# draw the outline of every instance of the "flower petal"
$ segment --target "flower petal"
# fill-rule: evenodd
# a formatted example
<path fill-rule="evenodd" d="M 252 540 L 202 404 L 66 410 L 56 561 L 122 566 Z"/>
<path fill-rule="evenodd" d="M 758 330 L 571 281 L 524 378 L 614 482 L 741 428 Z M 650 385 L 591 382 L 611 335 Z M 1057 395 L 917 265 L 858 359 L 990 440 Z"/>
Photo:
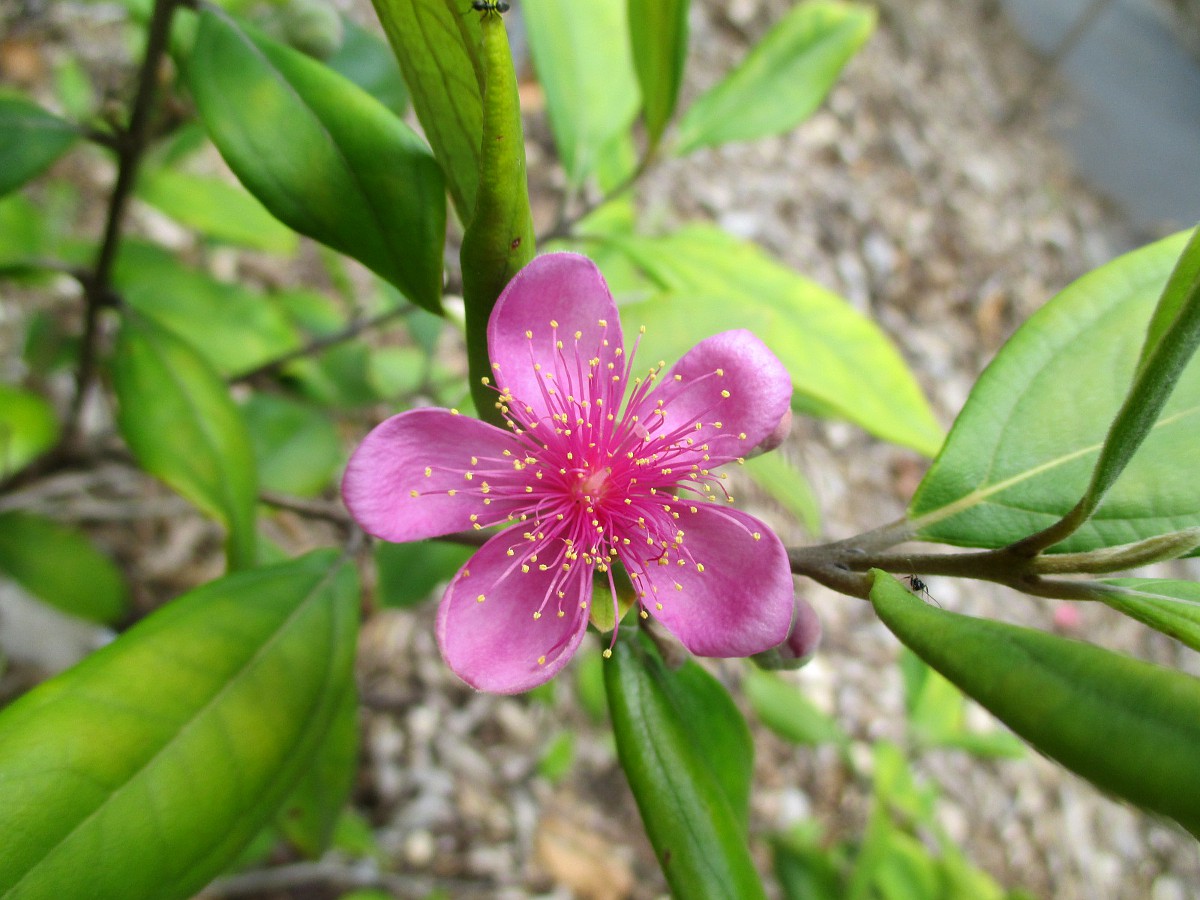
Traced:
<path fill-rule="evenodd" d="M 661 416 L 663 425 L 653 429 L 654 435 L 691 436 L 696 448 L 707 443 L 710 468 L 745 455 L 776 430 L 789 409 L 792 393 L 791 378 L 782 364 L 760 339 L 746 329 L 719 333 L 702 341 L 685 354 L 641 404 L 640 419 L 650 422 L 650 415 Z M 660 413 L 650 413 L 656 407 Z"/>
<path fill-rule="evenodd" d="M 577 567 L 565 584 L 560 583 L 563 574 L 559 566 L 544 570 L 533 564 L 523 573 L 521 563 L 534 548 L 512 528 L 491 538 L 466 564 L 449 585 L 438 610 L 437 639 L 445 661 L 456 674 L 475 689 L 498 693 L 515 693 L 531 689 L 547 681 L 567 663 L 581 642 L 587 626 L 587 611 L 580 605 L 591 602 L 591 573 L 588 567 Z M 560 589 L 566 596 L 556 596 Z"/>
<path fill-rule="evenodd" d="M 696 505 L 674 504 L 684 536 L 680 554 L 690 560 L 681 566 L 673 551 L 666 566 L 649 559 L 640 572 L 632 571 L 644 607 L 664 624 L 690 651 L 700 656 L 725 657 L 749 656 L 779 645 L 787 638 L 793 617 L 794 591 L 788 556 L 779 539 L 760 521 L 739 511 L 709 503 Z"/>
<path fill-rule="evenodd" d="M 488 346 L 499 387 L 509 390 L 519 403 L 510 408 L 519 422 L 538 421 L 563 410 L 551 397 L 602 398 L 602 405 L 615 409 L 625 389 L 622 334 L 616 305 L 601 273 L 592 261 L 583 256 L 564 252 L 538 256 L 513 277 L 498 299 L 488 325 Z"/>
<path fill-rule="evenodd" d="M 389 541 L 404 542 L 438 536 L 472 527 L 474 514 L 487 525 L 528 504 L 522 486 L 509 495 L 502 491 L 483 493 L 487 469 L 498 470 L 508 482 L 521 478 L 503 453 L 525 454 L 513 436 L 489 424 L 442 409 L 417 409 L 395 415 L 371 430 L 350 458 L 342 482 L 343 499 L 350 513 L 367 533 Z"/>

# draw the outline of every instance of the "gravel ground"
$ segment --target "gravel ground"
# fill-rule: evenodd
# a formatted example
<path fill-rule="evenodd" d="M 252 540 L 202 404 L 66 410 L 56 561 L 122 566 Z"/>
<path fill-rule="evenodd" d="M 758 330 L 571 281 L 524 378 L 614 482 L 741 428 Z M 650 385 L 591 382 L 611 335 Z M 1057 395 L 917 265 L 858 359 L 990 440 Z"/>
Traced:
<path fill-rule="evenodd" d="M 1117 211 L 1079 184 L 1032 109 L 1004 128 L 997 124 L 1026 90 L 1035 63 L 988 0 L 880 0 L 880 28 L 816 117 L 788 137 L 704 152 L 660 167 L 641 192 L 649 222 L 710 220 L 753 240 L 875 317 L 903 351 L 947 427 L 978 373 L 1017 325 L 1071 279 L 1152 235 L 1133 234 Z M 397 876 L 386 883 L 396 897 L 420 897 L 437 886 L 454 898 L 654 898 L 666 892 L 605 729 L 592 718 L 576 689 L 578 664 L 555 683 L 551 699 L 478 696 L 457 682 L 441 662 L 433 640 L 433 608 L 411 612 L 377 612 L 366 621 L 361 641 L 362 764 L 355 802 L 373 826 Z M 917 772 L 942 787 L 941 823 L 972 859 L 1004 884 L 1047 898 L 1183 898 L 1200 895 L 1200 863 L 1194 842 L 1175 829 L 1101 797 L 1094 789 L 1039 758 L 983 763 L 959 753 L 936 752 L 919 758 Z M 819 658 L 791 678 L 860 741 L 903 738 L 903 706 L 895 642 L 861 604 L 807 583 L 801 587 L 825 620 L 826 640 Z M 799 421 L 785 451 L 807 471 L 822 504 L 828 537 L 843 537 L 896 518 L 921 477 L 926 461 L 907 451 L 879 444 L 846 424 Z M 759 836 L 815 816 L 835 839 L 859 834 L 867 812 L 868 786 L 849 777 L 832 753 L 796 750 L 753 722 L 758 746 L 751 829 Z M 167 503 L 171 528 L 111 526 L 110 542 L 148 595 L 179 590 L 177 561 L 212 559 L 214 531 L 186 516 L 156 486 L 113 474 L 88 486 L 109 507 Z M 693 9 L 689 98 L 717 79 L 790 5 L 784 0 L 698 0 Z M 931 579 L 930 590 L 943 606 L 1051 628 L 1054 606 L 991 587 Z M 1199 671 L 1176 645 L 1106 611 L 1084 610 L 1080 632 L 1102 643 Z M 257 883 L 254 897 L 337 897 L 336 892 L 285 885 L 319 878 L 349 884 L 364 877 L 361 870 L 330 862 Z M 575 760 L 566 777 L 548 778 L 538 767 L 548 747 L 566 730 L 575 733 Z M 777 525 L 789 543 L 808 539 L 776 507 L 745 489 L 751 510 Z M 47 39 L 79 44 L 81 24 L 63 6 Z M 330 540 L 286 516 L 279 527 L 296 545 Z M 735 684 L 741 668 L 728 662 L 713 669 Z M 204 562 L 185 568 L 187 579 L 211 576 Z M 531 171 L 546 152 L 531 147 Z M 535 118 L 530 134 L 546 132 Z M 89 61 L 108 72 L 106 58 Z"/>

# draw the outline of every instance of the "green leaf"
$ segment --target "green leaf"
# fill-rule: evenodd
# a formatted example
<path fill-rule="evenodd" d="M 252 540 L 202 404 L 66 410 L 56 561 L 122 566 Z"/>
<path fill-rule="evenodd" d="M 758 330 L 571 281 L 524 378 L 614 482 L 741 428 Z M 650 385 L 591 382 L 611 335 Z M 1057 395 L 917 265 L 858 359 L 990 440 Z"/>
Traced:
<path fill-rule="evenodd" d="M 38 394 L 9 385 L 0 383 L 0 479 L 6 478 L 19 470 L 55 445 L 59 435 L 59 424 L 54 410 L 50 403 Z"/>
<path fill-rule="evenodd" d="M 844 749 L 849 746 L 850 740 L 834 719 L 825 714 L 794 685 L 774 674 L 748 666 L 743 677 L 742 687 L 748 701 L 763 724 L 784 739 L 802 746 L 818 746 L 824 744 L 832 744 Z"/>
<path fill-rule="evenodd" d="M 482 94 L 483 73 L 479 47 L 481 34 L 477 15 L 468 14 L 469 4 L 451 0 L 371 0 L 396 55 L 411 95 L 414 109 L 442 171 L 460 221 L 468 224 L 475 210 L 483 129 Z"/>
<path fill-rule="evenodd" d="M 349 19 L 343 19 L 344 37 L 340 49 L 325 61 L 328 66 L 353 82 L 373 96 L 397 116 L 404 116 L 409 102 L 408 90 L 401 72 L 388 44 L 372 32 L 358 25 Z"/>
<path fill-rule="evenodd" d="M 67 613 L 100 623 L 111 624 L 123 618 L 129 607 L 129 594 L 122 573 L 110 559 L 95 548 L 84 534 L 47 519 L 25 512 L 12 511 L 0 513 L 0 572 L 17 582 L 31 594 Z"/>
<path fill-rule="evenodd" d="M 336 552 L 322 551 L 283 565 L 240 573 L 206 585 L 171 603 L 74 668 L 26 694 L 0 713 L 0 816 L 0 896 L 37 900 L 84 896 L 98 900 L 172 900 L 190 897 L 221 871 L 264 826 L 315 759 L 352 675 L 358 597 L 352 568 L 338 564 Z"/>
<path fill-rule="evenodd" d="M 299 334 L 274 298 L 257 294 L 236 283 L 220 281 L 203 272 L 187 267 L 166 251 L 148 244 L 126 243 L 120 252 L 114 275 L 114 284 L 129 305 L 185 341 L 195 342 L 195 348 L 224 376 L 234 376 L 249 371 L 300 346 Z"/>
<path fill-rule="evenodd" d="M 378 575 L 378 603 L 388 607 L 410 607 L 427 600 L 438 585 L 447 583 L 476 550 L 472 547 L 435 541 L 394 544 L 380 541 L 375 543 L 373 553 Z"/>
<path fill-rule="evenodd" d="M 317 749 L 315 757 L 277 816 L 281 830 L 291 844 L 307 856 L 316 859 L 330 847 L 338 822 L 350 796 L 357 770 L 358 756 L 357 696 L 353 679 L 347 679 L 325 738 Z"/>
<path fill-rule="evenodd" d="M 950 613 L 925 604 L 891 576 L 873 569 L 872 603 L 883 622 L 914 652 L 1040 751 L 1111 793 L 1151 811 L 1173 818 L 1195 835 L 1200 836 L 1200 773 L 1193 764 L 1200 741 L 1200 680 L 1087 644 L 1012 625 Z"/>
<path fill-rule="evenodd" d="M 736 897 L 742 900 L 766 897 L 746 845 L 745 816 L 735 809 L 715 765 L 749 765 L 749 737 L 726 736 L 720 750 L 708 751 L 710 736 L 720 735 L 723 716 L 711 718 L 699 699 L 678 704 L 696 685 L 682 685 L 645 640 L 622 635 L 603 669 L 619 758 L 634 794 L 647 833 L 673 894 L 693 900 Z M 742 744 L 734 757 L 725 756 L 733 744 Z M 707 740 L 696 741 L 698 732 Z"/>
<path fill-rule="evenodd" d="M 1138 367 L 1139 373 L 1144 369 L 1168 332 L 1178 327 L 1180 317 L 1188 307 L 1197 305 L 1196 292 L 1200 276 L 1200 228 L 1192 230 L 1192 236 L 1182 253 L 1170 277 L 1148 326 L 1146 340 L 1143 345 Z"/>
<path fill-rule="evenodd" d="M 819 503 L 807 478 L 780 451 L 766 453 L 745 461 L 744 470 L 759 488 L 766 492 L 800 522 L 812 534 L 820 534 L 822 517 Z"/>
<path fill-rule="evenodd" d="M 483 379 L 493 375 L 487 347 L 487 330 L 493 306 L 510 279 L 535 255 L 535 239 L 527 183 L 525 149 L 521 120 L 519 94 L 503 16 L 492 14 L 483 16 L 481 56 L 484 76 L 484 111 L 479 183 L 475 209 L 464 234 L 460 253 L 471 395 L 481 418 L 499 426 L 504 424 L 496 405 L 494 390 L 484 385 Z"/>
<path fill-rule="evenodd" d="M 823 849 L 818 842 L 806 833 L 809 829 L 803 826 L 772 839 L 773 867 L 785 900 L 842 900 L 846 896 L 837 849 L 829 850 Z"/>
<path fill-rule="evenodd" d="M 833 86 L 842 69 L 866 41 L 874 29 L 876 14 L 871 7 L 821 0 L 811 0 L 795 7 L 754 46 L 742 63 L 690 107 L 680 123 L 675 152 L 681 156 L 700 147 L 754 139 L 788 131 L 813 113 Z"/>
<path fill-rule="evenodd" d="M 48 230 L 42 214 L 30 200 L 18 194 L 0 198 L 0 275 L 24 274 L 45 250 L 49 240 Z"/>
<path fill-rule="evenodd" d="M 648 360 L 676 360 L 700 338 L 732 328 L 748 328 L 767 343 L 791 373 L 795 391 L 794 404 L 801 408 L 815 406 L 860 425 L 877 436 L 931 455 L 941 444 L 941 432 L 915 380 L 897 350 L 876 325 L 841 298 L 769 258 L 761 250 L 710 226 L 690 226 L 664 238 L 615 237 L 608 240 L 641 266 L 667 292 L 644 302 L 622 306 L 622 318 L 628 328 L 644 324 L 648 328 L 642 344 Z"/>
<path fill-rule="evenodd" d="M 1200 342 L 1200 229 L 1196 229 L 1169 277 L 1150 324 L 1133 384 L 1110 428 L 1087 490 L 1079 505 L 1081 511 L 1089 516 L 1121 474 L 1157 422 L 1181 375 L 1192 359 Z M 1163 326 L 1162 320 L 1168 317 L 1170 322 Z"/>
<path fill-rule="evenodd" d="M 244 185 L 284 224 L 358 260 L 397 286 L 411 301 L 433 311 L 440 311 L 445 214 L 444 186 L 439 168 L 422 141 L 378 101 L 327 67 L 291 49 L 242 33 L 227 17 L 210 9 L 203 12 L 187 72 L 199 113 L 223 157 Z"/>
<path fill-rule="evenodd" d="M 626 0 L 590 0 L 586 3 L 564 3 L 559 0 L 524 0 L 522 7 L 532 55 L 546 99 L 547 111 L 559 155 L 570 185 L 579 185 L 597 164 L 600 150 L 618 133 L 628 128 L 637 112 L 638 90 L 626 35 L 628 31 Z"/>
<path fill-rule="evenodd" d="M 628 0 L 627 14 L 634 67 L 641 93 L 644 120 L 651 146 L 656 145 L 674 113 L 685 66 L 688 43 L 687 17 L 690 5 L 689 0 Z"/>
<path fill-rule="evenodd" d="M 299 247 L 296 234 L 277 220 L 252 196 L 242 189 L 217 178 L 194 175 L 171 169 L 159 169 L 145 172 L 139 178 L 137 192 L 139 198 L 178 222 L 210 238 L 268 252 L 290 255 Z"/>
<path fill-rule="evenodd" d="M 36 104 L 20 96 L 0 96 L 0 196 L 12 191 L 39 175 L 70 148 L 79 137 L 79 131 L 71 124 L 46 111 Z"/>
<path fill-rule="evenodd" d="M 252 566 L 255 559 L 255 511 L 257 484 L 252 445 L 244 423 L 221 377 L 192 346 L 133 310 L 127 311 L 117 337 L 112 363 L 113 379 L 118 401 L 117 425 L 142 468 L 159 478 L 228 528 L 227 552 L 230 569 Z"/>
<path fill-rule="evenodd" d="M 276 395 L 254 393 L 241 407 L 254 450 L 261 487 L 266 490 L 302 496 L 316 496 L 329 485 L 343 459 L 341 442 L 330 416 L 307 405 Z"/>
<path fill-rule="evenodd" d="M 560 783 L 570 772 L 575 762 L 575 732 L 566 730 L 558 733 L 545 747 L 538 762 L 537 769 L 538 774 L 553 784 Z"/>
<path fill-rule="evenodd" d="M 913 653 L 906 651 L 901 656 L 900 665 L 906 688 L 905 694 L 909 731 L 917 745 L 924 748 L 941 747 L 957 748 L 985 757 L 1020 757 L 1024 754 L 1023 744 L 1009 733 L 997 730 L 986 733 L 973 732 L 967 727 L 965 698 L 953 684 L 928 666 Z"/>
<path fill-rule="evenodd" d="M 1200 583 L 1181 580 L 1145 578 L 1106 579 L 1103 583 L 1112 589 L 1097 591 L 1097 598 L 1112 608 L 1178 640 L 1195 650 L 1200 651 Z"/>
<path fill-rule="evenodd" d="M 1128 392 L 1148 322 L 1189 235 L 1181 234 L 1125 255 L 1079 279 L 1043 307 L 1018 330 L 977 381 L 943 448 L 910 504 L 909 515 L 923 539 L 983 548 L 1004 546 L 1046 528 L 1072 510 L 1088 488 L 1110 425 Z M 1188 365 L 1147 438 L 1092 517 L 1067 539 L 1051 548 L 1055 552 L 1085 551 L 1126 544 L 1200 524 L 1200 482 L 1191 477 L 1188 462 L 1200 436 L 1200 365 Z"/>

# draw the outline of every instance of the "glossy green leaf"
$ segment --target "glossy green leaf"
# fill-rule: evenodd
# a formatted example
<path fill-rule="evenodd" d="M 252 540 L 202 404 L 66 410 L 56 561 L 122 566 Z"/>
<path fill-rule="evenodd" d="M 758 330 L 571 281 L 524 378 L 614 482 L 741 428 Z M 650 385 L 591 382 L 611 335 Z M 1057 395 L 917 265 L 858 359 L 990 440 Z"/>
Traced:
<path fill-rule="evenodd" d="M 5 384 L 0 384 L 0 479 L 8 477 L 54 446 L 59 437 L 59 425 L 54 409 L 49 402 L 38 394 Z"/>
<path fill-rule="evenodd" d="M 255 368 L 301 346 L 300 336 L 279 304 L 271 297 L 257 294 L 237 283 L 221 281 L 201 271 L 185 266 L 170 253 L 148 244 L 126 243 L 121 250 L 114 274 L 114 282 L 126 303 L 185 341 L 194 342 L 195 348 L 224 376 L 234 376 Z"/>
<path fill-rule="evenodd" d="M 823 712 L 794 685 L 775 674 L 747 666 L 742 683 L 743 691 L 755 713 L 767 727 L 786 740 L 802 746 L 813 746 L 831 744 L 844 748 L 849 747 L 849 738 L 834 719 Z"/>
<path fill-rule="evenodd" d="M 487 328 L 493 306 L 508 282 L 535 255 L 535 239 L 528 192 L 525 151 L 518 88 L 504 20 L 500 14 L 483 15 L 481 52 L 484 80 L 483 126 L 479 184 L 475 209 L 464 234 L 460 254 L 466 322 L 467 349 L 471 395 L 481 418 L 500 426 L 504 423 L 495 403 L 495 391 L 482 382 L 493 374 L 487 348 Z"/>
<path fill-rule="evenodd" d="M 261 487 L 266 490 L 302 496 L 314 496 L 330 485 L 339 466 L 343 461 L 343 449 L 331 416 L 308 405 L 276 395 L 257 393 L 249 397 L 241 408 L 254 450 Z"/>
<path fill-rule="evenodd" d="M 818 406 L 832 415 L 848 419 L 880 437 L 930 455 L 941 445 L 941 432 L 915 380 L 897 350 L 876 325 L 835 294 L 772 260 L 757 248 L 710 226 L 691 226 L 663 238 L 610 238 L 611 243 L 639 264 L 666 291 L 650 300 L 621 307 L 625 329 L 648 328 L 639 352 L 652 360 L 676 360 L 698 340 L 727 329 L 747 328 L 763 339 L 782 361 L 792 376 L 797 407 Z"/>
<path fill-rule="evenodd" d="M 337 52 L 325 60 L 327 65 L 365 90 L 398 116 L 403 116 L 408 107 L 409 95 L 403 76 L 389 45 L 374 33 L 347 19 L 343 19 L 344 35 L 341 46 Z"/>
<path fill-rule="evenodd" d="M 811 0 L 796 6 L 764 36 L 733 71 L 700 98 L 687 111 L 679 125 L 676 152 L 682 155 L 704 146 L 754 139 L 788 131 L 813 113 L 834 84 L 845 64 L 853 57 L 874 30 L 876 15 L 871 7 L 827 0 Z"/>
<path fill-rule="evenodd" d="M 1110 587 L 1097 592 L 1097 598 L 1112 608 L 1178 640 L 1193 649 L 1200 651 L 1200 583 L 1182 580 L 1145 578 L 1106 579 L 1103 584 Z"/>
<path fill-rule="evenodd" d="M 1200 280 L 1200 228 L 1192 229 L 1192 236 L 1183 251 L 1170 277 L 1148 326 L 1146 340 L 1143 345 L 1138 368 L 1139 372 L 1145 367 L 1167 333 L 1177 329 L 1177 322 L 1188 306 L 1197 306 L 1196 294 L 1197 284 Z"/>
<path fill-rule="evenodd" d="M 80 532 L 30 513 L 12 511 L 0 513 L 0 573 L 17 582 L 29 593 L 67 613 L 100 623 L 115 623 L 126 614 L 129 604 L 129 593 L 121 571 Z"/>
<path fill-rule="evenodd" d="M 1152 317 L 1132 386 L 1111 426 L 1080 508 L 1090 514 L 1119 477 L 1156 424 L 1180 377 L 1193 358 L 1200 343 L 1200 229 L 1196 229 L 1172 271 Z"/>
<path fill-rule="evenodd" d="M 766 897 L 746 845 L 745 817 L 736 810 L 716 768 L 734 763 L 749 766 L 749 737 L 727 736 L 719 746 L 710 743 L 722 730 L 719 723 L 696 698 L 680 703 L 697 686 L 681 684 L 678 672 L 670 670 L 645 640 L 622 635 L 603 669 L 619 759 L 635 796 L 646 832 L 674 895 L 695 900 L 736 897 L 742 900 Z M 733 744 L 741 744 L 734 757 L 726 756 Z"/>
<path fill-rule="evenodd" d="M 480 52 L 480 33 L 478 16 L 468 12 L 470 4 L 451 0 L 371 0 L 397 58 L 423 130 L 444 173 L 448 189 L 460 221 L 468 224 L 474 211 L 479 178 L 483 111 L 483 73 Z"/>
<path fill-rule="evenodd" d="M 627 0 L 627 13 L 633 62 L 642 99 L 643 117 L 651 145 L 656 145 L 674 113 L 685 66 L 688 43 L 688 22 L 689 0 Z"/>
<path fill-rule="evenodd" d="M 231 569 L 253 566 L 255 558 L 255 511 L 257 484 L 252 445 L 244 422 L 222 378 L 192 346 L 144 316 L 127 310 L 118 333 L 112 364 L 113 381 L 118 401 L 117 425 L 140 465 L 226 526 L 228 563 Z"/>
<path fill-rule="evenodd" d="M 1025 749 L 1020 741 L 1008 732 L 996 730 L 985 732 L 972 731 L 967 727 L 966 701 L 962 693 L 950 682 L 923 662 L 913 653 L 907 651 L 901 655 L 900 665 L 905 684 L 905 695 L 909 733 L 919 747 L 944 747 L 961 749 L 984 757 L 1021 757 Z"/>
<path fill-rule="evenodd" d="M 36 900 L 87 897 L 91 900 L 172 900 L 190 897 L 224 869 L 274 814 L 317 755 L 352 675 L 358 596 L 352 568 L 338 564 L 336 552 L 323 551 L 283 565 L 236 574 L 197 589 L 171 603 L 74 668 L 26 694 L 0 713 L 0 824 L 0 896 Z"/>
<path fill-rule="evenodd" d="M 375 543 L 373 553 L 378 575 L 377 600 L 381 605 L 389 607 L 409 607 L 428 600 L 437 586 L 448 582 L 474 552 L 476 548 L 445 542 L 432 541 L 395 544 L 380 541 Z"/>
<path fill-rule="evenodd" d="M 586 3 L 564 3 L 559 0 L 524 0 L 522 7 L 532 55 L 546 99 L 547 111 L 561 162 L 571 185 L 578 185 L 596 167 L 600 151 L 617 134 L 628 128 L 637 112 L 638 92 L 627 36 L 627 0 L 590 0 Z"/>
<path fill-rule="evenodd" d="M 214 177 L 194 175 L 172 169 L 159 169 L 143 173 L 138 182 L 137 195 L 144 201 L 178 222 L 210 238 L 272 253 L 291 254 L 299 247 L 297 235 L 268 212 L 256 199 L 241 188 Z"/>
<path fill-rule="evenodd" d="M 80 135 L 76 127 L 46 111 L 36 104 L 20 96 L 0 96 L 0 195 L 7 194 L 39 175 L 71 147 Z"/>
<path fill-rule="evenodd" d="M 277 819 L 281 831 L 290 843 L 308 857 L 317 858 L 330 847 L 338 821 L 347 804 L 356 776 L 358 760 L 358 744 L 357 695 L 353 679 L 347 679 L 327 733 L 317 750 L 314 758 L 279 812 Z"/>
<path fill-rule="evenodd" d="M 872 603 L 883 622 L 914 652 L 1040 751 L 1111 793 L 1151 811 L 1173 818 L 1195 835 L 1200 835 L 1200 774 L 1193 763 L 1200 743 L 1200 680 L 1087 644 L 1024 628 L 948 612 L 923 603 L 890 575 L 873 569 Z"/>
<path fill-rule="evenodd" d="M 1125 255 L 1076 281 L 1027 320 L 978 379 L 943 449 L 910 503 L 909 514 L 922 538 L 967 546 L 994 547 L 1006 545 L 1049 526 L 1073 509 L 1087 489 L 1111 423 L 1129 390 L 1147 325 L 1188 237 L 1183 233 Z M 1051 549 L 1056 552 L 1083 551 L 1125 544 L 1200 524 L 1200 482 L 1191 477 L 1189 460 L 1200 437 L 1200 366 L 1193 363 L 1184 369 L 1173 393 L 1138 451 L 1091 518 L 1071 536 Z"/>
<path fill-rule="evenodd" d="M 210 136 L 235 174 L 272 214 L 288 226 L 360 261 L 398 287 L 411 301 L 434 311 L 440 310 L 445 222 L 445 190 L 439 167 L 421 140 L 390 111 L 364 91 L 325 66 L 293 50 L 243 33 L 224 15 L 208 9 L 201 14 L 197 37 L 187 68 L 190 87 Z"/>
<path fill-rule="evenodd" d="M 767 493 L 802 524 L 812 534 L 820 534 L 822 517 L 819 503 L 809 482 L 802 472 L 780 452 L 769 452 L 745 461 L 743 470 L 759 488 Z"/>

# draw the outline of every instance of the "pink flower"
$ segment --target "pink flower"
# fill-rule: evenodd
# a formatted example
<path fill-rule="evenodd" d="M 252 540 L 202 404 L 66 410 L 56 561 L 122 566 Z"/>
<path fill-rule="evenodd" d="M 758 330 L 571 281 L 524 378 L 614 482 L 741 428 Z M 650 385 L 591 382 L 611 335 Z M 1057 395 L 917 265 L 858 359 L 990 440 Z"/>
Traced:
<path fill-rule="evenodd" d="M 596 572 L 607 580 L 615 603 L 612 563 L 619 561 L 630 576 L 643 611 L 654 616 L 695 655 L 745 657 L 784 642 L 793 616 L 793 584 L 785 550 L 777 537 L 757 519 L 731 508 L 718 466 L 744 456 L 777 428 L 789 409 L 791 385 L 784 367 L 749 331 L 729 331 L 702 341 L 663 376 L 663 363 L 635 378 L 632 353 L 625 353 L 616 305 L 596 266 L 581 255 L 558 253 L 538 257 L 515 276 L 497 301 L 488 326 L 489 349 L 507 430 L 442 409 L 416 409 L 391 417 L 371 431 L 350 459 L 342 486 L 347 508 L 368 533 L 392 542 L 420 540 L 466 529 L 510 524 L 487 541 L 451 581 L 438 609 L 437 638 L 446 662 L 465 682 L 481 690 L 514 694 L 541 684 L 563 667 L 583 640 Z"/>

